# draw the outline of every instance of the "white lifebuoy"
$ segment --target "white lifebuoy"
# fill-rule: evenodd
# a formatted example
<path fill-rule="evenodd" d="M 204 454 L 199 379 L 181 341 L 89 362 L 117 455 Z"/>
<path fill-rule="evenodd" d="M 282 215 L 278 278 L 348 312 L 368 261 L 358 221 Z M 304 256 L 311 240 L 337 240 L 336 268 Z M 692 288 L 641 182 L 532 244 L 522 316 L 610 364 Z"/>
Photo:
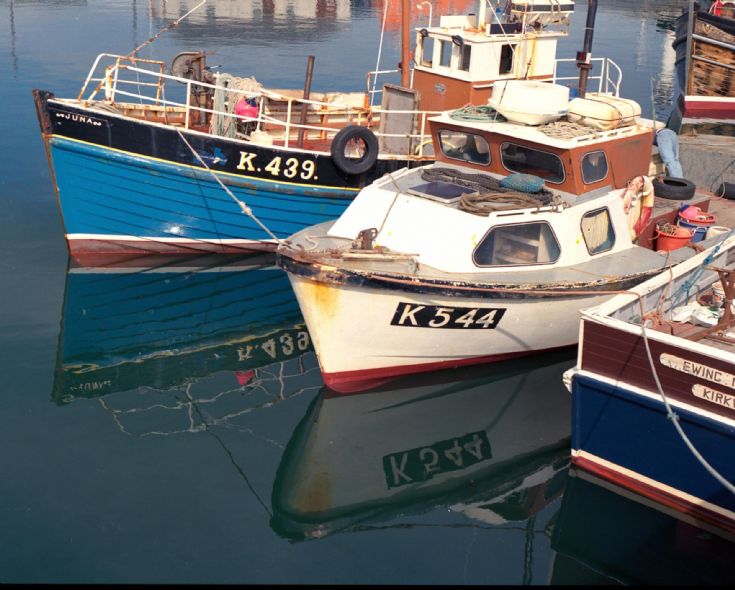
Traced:
<path fill-rule="evenodd" d="M 640 176 L 631 180 L 621 195 L 623 206 L 623 211 L 627 216 L 631 239 L 635 240 L 647 225 L 652 213 L 654 202 L 654 192 L 652 180 L 646 176 Z"/>

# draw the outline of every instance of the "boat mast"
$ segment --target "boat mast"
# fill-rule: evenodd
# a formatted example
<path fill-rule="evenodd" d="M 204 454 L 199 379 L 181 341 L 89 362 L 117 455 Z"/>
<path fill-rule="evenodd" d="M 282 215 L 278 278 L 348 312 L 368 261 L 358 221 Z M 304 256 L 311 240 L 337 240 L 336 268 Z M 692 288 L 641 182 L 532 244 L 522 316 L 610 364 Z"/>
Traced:
<path fill-rule="evenodd" d="M 577 65 L 580 70 L 579 85 L 579 97 L 585 98 L 587 84 L 589 72 L 592 68 L 591 59 L 591 51 L 597 7 L 597 0 L 588 0 L 588 7 L 583 46 L 583 50 L 577 53 Z"/>
<path fill-rule="evenodd" d="M 401 7 L 402 17 L 402 34 L 401 57 L 401 85 L 405 88 L 409 88 L 410 84 L 410 41 L 409 37 L 410 23 L 410 5 L 409 0 L 401 0 L 402 8 Z"/>

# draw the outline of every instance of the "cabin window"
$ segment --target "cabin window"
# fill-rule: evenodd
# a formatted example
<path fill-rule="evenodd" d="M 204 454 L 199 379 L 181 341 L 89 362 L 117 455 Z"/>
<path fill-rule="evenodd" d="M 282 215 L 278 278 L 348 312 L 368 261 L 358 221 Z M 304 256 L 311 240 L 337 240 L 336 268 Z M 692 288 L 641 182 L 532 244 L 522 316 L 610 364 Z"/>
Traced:
<path fill-rule="evenodd" d="M 467 132 L 442 129 L 438 133 L 439 142 L 441 151 L 446 157 L 482 165 L 486 165 L 490 163 L 490 152 L 488 143 L 484 137 Z"/>
<path fill-rule="evenodd" d="M 421 44 L 421 59 L 420 63 L 424 66 L 431 67 L 433 58 L 434 44 L 434 38 L 430 37 L 423 37 Z"/>
<path fill-rule="evenodd" d="M 451 58 L 453 43 L 448 40 L 440 40 L 440 48 L 439 65 L 443 67 L 450 67 Z"/>
<path fill-rule="evenodd" d="M 548 222 L 534 222 L 530 223 L 503 225 L 493 227 L 480 242 L 473 253 L 473 263 L 478 266 L 504 266 L 546 264 L 550 264 L 558 260 L 560 253 L 560 247 Z"/>
<path fill-rule="evenodd" d="M 582 172 L 583 182 L 586 184 L 591 184 L 599 181 L 605 178 L 608 172 L 608 165 L 605 153 L 602 151 L 596 151 L 585 154 L 582 159 Z"/>
<path fill-rule="evenodd" d="M 606 208 L 586 213 L 583 217 L 581 224 L 582 233 L 588 250 L 591 255 L 610 250 L 614 246 L 615 236 L 609 212 Z"/>
<path fill-rule="evenodd" d="M 459 70 L 465 71 L 469 71 L 470 67 L 471 51 L 471 45 L 464 43 L 460 48 L 460 53 Z"/>
<path fill-rule="evenodd" d="M 515 46 L 508 44 L 504 44 L 501 48 L 500 58 L 499 65 L 499 75 L 508 74 L 513 73 L 513 58 L 515 50 Z"/>
<path fill-rule="evenodd" d="M 504 142 L 501 146 L 501 155 L 503 166 L 510 171 L 535 175 L 550 183 L 561 183 L 564 179 L 564 168 L 560 157 L 552 153 L 539 150 L 525 146 Z"/>

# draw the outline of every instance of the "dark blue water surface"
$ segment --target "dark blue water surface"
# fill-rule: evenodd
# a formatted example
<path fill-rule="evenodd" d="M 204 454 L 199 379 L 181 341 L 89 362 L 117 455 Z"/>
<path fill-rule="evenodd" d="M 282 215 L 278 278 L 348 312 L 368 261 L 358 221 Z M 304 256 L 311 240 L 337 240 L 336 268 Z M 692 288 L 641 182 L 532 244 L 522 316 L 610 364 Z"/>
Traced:
<path fill-rule="evenodd" d="M 570 401 L 561 376 L 574 362 L 574 351 L 524 361 L 403 379 L 362 395 L 334 396 L 323 387 L 311 342 L 285 276 L 269 256 L 136 261 L 125 268 L 82 268 L 70 264 L 31 96 L 32 87 L 74 97 L 98 52 L 129 53 L 198 3 L 192 0 L 0 0 L 0 74 L 2 93 L 0 180 L 0 277 L 0 582 L 449 584 L 694 583 L 732 582 L 732 544 L 626 499 L 569 472 Z M 376 66 L 384 3 L 355 0 L 209 0 L 205 6 L 143 48 L 139 55 L 168 61 L 180 51 L 202 49 L 211 52 L 209 63 L 235 75 L 252 75 L 268 86 L 303 88 L 307 55 L 315 55 L 314 90 L 364 89 L 366 72 Z M 593 54 L 610 56 L 623 67 L 623 94 L 640 102 L 645 115 L 667 116 L 674 84 L 671 24 L 684 1 L 600 0 Z M 560 56 L 580 50 L 587 4 L 578 1 L 570 38 L 561 43 Z M 398 19 L 387 27 L 380 68 L 398 63 Z M 474 2 L 453 2 L 452 12 L 474 10 Z M 434 3 L 434 22 L 449 3 Z M 429 20 L 425 9 L 415 17 L 419 25 Z"/>

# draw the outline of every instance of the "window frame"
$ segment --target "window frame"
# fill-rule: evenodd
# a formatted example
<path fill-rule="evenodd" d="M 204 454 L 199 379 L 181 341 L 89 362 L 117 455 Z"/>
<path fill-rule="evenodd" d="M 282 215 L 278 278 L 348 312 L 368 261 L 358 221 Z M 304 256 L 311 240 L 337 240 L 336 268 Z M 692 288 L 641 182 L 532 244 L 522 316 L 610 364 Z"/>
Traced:
<path fill-rule="evenodd" d="M 451 39 L 436 39 L 439 43 L 439 56 L 437 67 L 451 69 L 452 59 L 454 51 L 454 44 Z M 443 61 L 445 48 L 448 46 L 449 47 L 448 58 L 448 63 L 444 64 Z"/>
<path fill-rule="evenodd" d="M 457 70 L 469 73 L 471 65 L 472 57 L 472 45 L 466 42 L 458 48 L 458 63 Z"/>
<path fill-rule="evenodd" d="M 614 225 L 612 221 L 612 216 L 608 207 L 604 206 L 584 213 L 580 221 L 580 229 L 587 251 L 590 256 L 594 256 L 611 251 L 615 246 L 617 237 Z M 587 240 L 585 236 L 583 225 L 584 219 L 600 212 L 604 210 L 607 214 L 608 220 L 608 227 L 610 228 L 612 235 L 612 239 L 611 244 L 608 248 L 595 251 L 591 251 Z"/>
<path fill-rule="evenodd" d="M 480 166 L 489 166 L 492 162 L 492 157 L 490 148 L 490 144 L 486 138 L 482 135 L 477 133 L 472 133 L 467 131 L 448 128 L 442 128 L 437 130 L 437 137 L 441 153 L 446 158 L 467 164 L 474 164 Z M 484 141 L 487 147 L 487 162 L 474 161 L 449 155 L 445 150 L 442 138 L 442 132 L 446 132 L 456 134 L 464 134 L 468 137 L 479 138 Z"/>
<path fill-rule="evenodd" d="M 552 156 L 557 159 L 561 167 L 562 172 L 562 176 L 561 180 L 553 180 L 542 177 L 544 181 L 553 184 L 563 184 L 566 179 L 566 170 L 562 158 L 557 154 L 547 151 L 531 147 L 526 145 L 514 143 L 509 141 L 505 141 L 499 144 L 500 162 L 504 169 L 512 173 L 533 174 L 525 170 L 514 170 L 510 168 L 505 164 L 504 153 L 504 146 L 510 145 L 527 150 L 532 150 L 542 154 L 546 154 Z"/>
<path fill-rule="evenodd" d="M 514 70 L 515 57 L 517 49 L 517 44 L 510 43 L 506 43 L 501 46 L 500 53 L 498 61 L 498 75 L 505 75 L 512 74 Z M 510 52 L 510 54 L 508 66 L 504 71 L 502 68 L 504 58 L 503 54 L 507 47 Z"/>
<path fill-rule="evenodd" d="M 583 154 L 580 160 L 580 168 L 583 184 L 588 185 L 594 184 L 604 180 L 609 176 L 610 170 L 609 162 L 605 150 L 592 150 L 594 151 L 587 152 Z M 585 178 L 584 162 L 587 157 L 587 156 L 594 154 L 602 154 L 603 158 L 604 158 L 606 170 L 605 171 L 605 175 L 598 179 L 597 180 L 589 181 Z"/>
<path fill-rule="evenodd" d="M 562 256 L 562 247 L 551 223 L 546 220 L 533 220 L 531 221 L 520 221 L 516 223 L 504 223 L 494 225 L 488 229 L 475 247 L 472 252 L 472 261 L 475 266 L 479 268 L 513 268 L 531 266 L 547 266 L 556 264 Z M 477 253 L 481 246 L 486 242 L 493 231 L 505 229 L 513 227 L 523 226 L 525 225 L 542 225 L 546 226 L 557 247 L 558 253 L 555 259 L 548 262 L 535 262 L 508 264 L 494 264 L 488 263 L 482 264 L 477 262 Z"/>

